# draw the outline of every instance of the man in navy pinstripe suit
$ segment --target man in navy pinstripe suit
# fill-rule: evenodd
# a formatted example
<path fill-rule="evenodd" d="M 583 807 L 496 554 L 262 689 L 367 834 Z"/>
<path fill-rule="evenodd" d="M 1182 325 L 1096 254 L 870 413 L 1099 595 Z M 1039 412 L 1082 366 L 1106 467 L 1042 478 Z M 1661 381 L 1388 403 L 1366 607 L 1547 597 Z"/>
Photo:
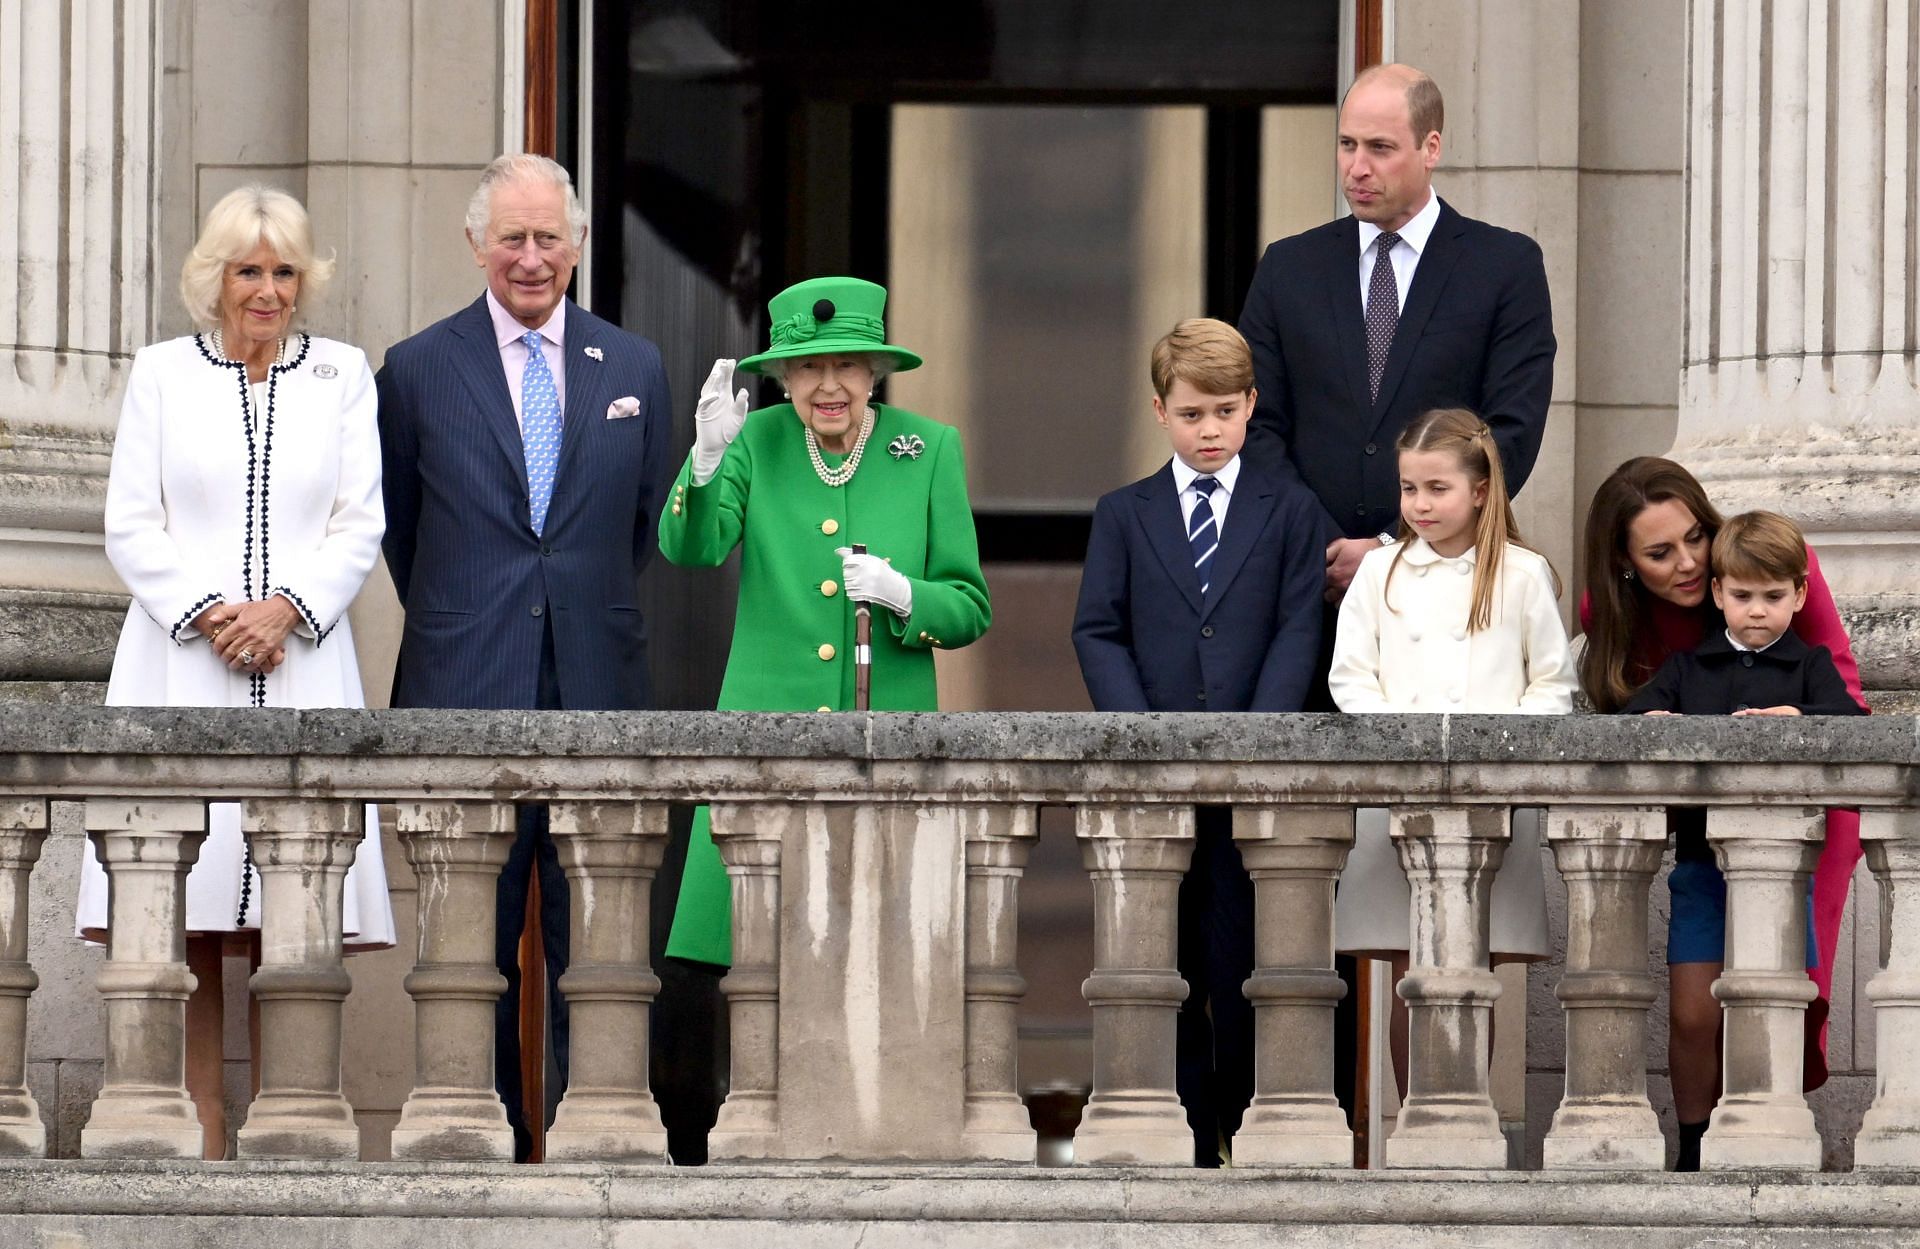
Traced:
<path fill-rule="evenodd" d="M 564 168 L 543 157 L 511 154 L 489 165 L 468 209 L 467 236 L 488 288 L 473 304 L 390 349 L 377 379 L 387 527 L 383 547 L 406 617 L 391 702 L 398 707 L 636 709 L 650 702 L 645 637 L 638 602 L 637 580 L 651 550 L 666 466 L 671 401 L 657 348 L 580 308 L 564 295 L 586 234 L 585 216 Z M 521 1110 L 518 951 L 532 871 L 539 871 L 554 1053 L 564 1085 L 568 1037 L 565 1003 L 555 987 L 568 959 L 568 889 L 547 830 L 545 806 L 521 808 L 519 835 L 499 882 L 496 955 L 509 986 L 499 1005 L 496 1033 L 498 1082 L 522 1159 L 531 1141 Z"/>

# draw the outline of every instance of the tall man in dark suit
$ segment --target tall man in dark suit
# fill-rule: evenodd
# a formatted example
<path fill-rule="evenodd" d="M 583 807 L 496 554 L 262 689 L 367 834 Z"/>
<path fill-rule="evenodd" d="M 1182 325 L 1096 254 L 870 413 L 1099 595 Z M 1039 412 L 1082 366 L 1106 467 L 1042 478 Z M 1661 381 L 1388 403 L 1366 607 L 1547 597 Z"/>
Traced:
<path fill-rule="evenodd" d="M 1482 416 L 1499 444 L 1510 492 L 1518 493 L 1534 464 L 1547 419 L 1555 349 L 1548 289 L 1540 249 L 1530 238 L 1462 216 L 1435 196 L 1430 182 L 1442 150 L 1443 103 L 1439 90 L 1424 73 L 1403 65 L 1384 65 L 1357 77 L 1342 106 L 1338 130 L 1338 173 L 1352 215 L 1271 244 L 1259 265 L 1238 324 L 1253 349 L 1260 400 L 1247 439 L 1246 457 L 1310 487 L 1328 513 L 1327 592 L 1330 602 L 1342 595 L 1362 556 L 1398 528 L 1397 439 L 1408 422 L 1431 407 L 1466 407 Z"/>
<path fill-rule="evenodd" d="M 387 522 L 383 549 L 406 616 L 392 700 L 400 707 L 635 709 L 649 704 L 649 681 L 637 583 L 654 541 L 670 428 L 669 392 L 656 346 L 579 308 L 565 294 L 586 233 L 585 215 L 564 168 L 544 157 L 510 154 L 489 165 L 469 207 L 465 232 L 488 288 L 475 303 L 390 349 L 377 380 Z M 497 965 L 509 983 L 496 1015 L 497 1080 L 523 1158 L 531 1139 L 521 1111 L 518 949 L 533 872 L 539 874 L 554 1053 L 564 1083 L 568 1016 L 556 986 L 568 954 L 568 888 L 548 832 L 545 806 L 522 807 L 518 838 L 499 879 Z"/>

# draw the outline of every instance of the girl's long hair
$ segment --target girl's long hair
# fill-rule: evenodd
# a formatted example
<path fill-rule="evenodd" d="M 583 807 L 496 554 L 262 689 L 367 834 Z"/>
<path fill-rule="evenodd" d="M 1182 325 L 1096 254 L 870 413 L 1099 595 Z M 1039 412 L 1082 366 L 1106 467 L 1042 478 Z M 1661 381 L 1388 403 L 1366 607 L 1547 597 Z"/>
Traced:
<path fill-rule="evenodd" d="M 1626 460 L 1600 485 L 1592 500 L 1584 531 L 1584 574 L 1589 616 L 1585 648 L 1579 663 L 1580 685 L 1597 711 L 1616 712 L 1652 674 L 1631 672 L 1636 630 L 1650 627 L 1648 594 L 1639 579 L 1626 577 L 1633 567 L 1627 550 L 1627 526 L 1648 506 L 1673 499 L 1691 511 L 1710 544 L 1724 522 L 1698 481 L 1685 467 L 1665 458 L 1647 456 Z"/>
<path fill-rule="evenodd" d="M 1490 626 L 1505 548 L 1509 544 L 1532 550 L 1520 535 L 1504 479 L 1504 469 L 1490 428 L 1474 413 L 1465 409 L 1433 409 L 1422 415 L 1404 429 L 1396 443 L 1397 453 L 1443 451 L 1453 454 L 1470 483 L 1486 485 L 1486 496 L 1475 521 L 1476 558 L 1467 631 L 1476 632 Z M 1386 578 L 1386 594 L 1390 611 L 1390 585 L 1415 533 L 1402 515 L 1398 529 L 1399 546 Z M 1557 599 L 1561 588 L 1555 573 L 1554 592 Z"/>

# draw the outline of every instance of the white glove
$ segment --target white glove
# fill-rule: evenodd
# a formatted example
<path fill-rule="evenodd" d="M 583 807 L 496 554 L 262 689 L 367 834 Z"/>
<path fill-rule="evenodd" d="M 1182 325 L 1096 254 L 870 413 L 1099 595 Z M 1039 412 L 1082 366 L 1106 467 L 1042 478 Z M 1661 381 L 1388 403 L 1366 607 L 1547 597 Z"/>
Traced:
<path fill-rule="evenodd" d="M 846 594 L 850 600 L 883 605 L 904 619 L 912 613 L 912 587 L 907 577 L 893 569 L 884 559 L 868 554 L 856 554 L 848 547 L 840 547 L 834 552 L 843 559 L 842 583 Z"/>
<path fill-rule="evenodd" d="M 743 387 L 730 397 L 735 362 L 729 358 L 716 361 L 702 389 L 695 415 L 695 440 L 692 459 L 692 483 L 697 486 L 707 484 L 717 473 L 727 448 L 738 435 L 744 424 L 748 409 L 748 391 Z"/>

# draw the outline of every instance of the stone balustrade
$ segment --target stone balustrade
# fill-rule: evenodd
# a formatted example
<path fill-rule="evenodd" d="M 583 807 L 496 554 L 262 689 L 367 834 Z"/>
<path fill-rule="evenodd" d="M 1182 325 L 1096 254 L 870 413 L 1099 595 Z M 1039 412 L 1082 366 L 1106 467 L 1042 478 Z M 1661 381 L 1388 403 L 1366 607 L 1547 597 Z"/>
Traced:
<path fill-rule="evenodd" d="M 1234 1153 L 1243 1167 L 1349 1167 L 1352 1138 L 1332 1095 L 1332 900 L 1359 806 L 1385 806 L 1412 887 L 1411 1086 L 1384 1156 L 1389 1168 L 1489 1169 L 1506 1163 L 1486 1076 L 1496 981 L 1486 970 L 1488 885 L 1506 847 L 1511 806 L 1545 807 L 1547 839 L 1569 895 L 1566 1092 L 1544 1147 L 1550 1168 L 1657 1169 L 1665 1150 L 1646 1088 L 1648 892 L 1660 864 L 1668 803 L 1708 806 L 1708 836 L 1729 879 L 1725 1089 L 1703 1149 L 1708 1168 L 1817 1169 L 1820 1145 L 1800 1085 L 1803 1014 L 1813 991 L 1800 967 L 1805 894 L 1826 804 L 1859 806 L 1884 909 L 1882 968 L 1867 990 L 1878 1012 L 1879 1090 L 1859 1137 L 1859 1168 L 1920 1166 L 1920 757 L 1914 720 L 1645 720 L 1629 718 L 994 715 L 798 715 L 61 709 L 0 705 L 0 1156 L 44 1153 L 40 1114 L 22 1080 L 27 1001 L 26 883 L 48 828 L 48 801 L 84 801 L 87 831 L 112 880 L 112 941 L 98 981 L 108 1009 L 105 1079 L 80 1143 L 89 1158 L 197 1158 L 200 1132 L 183 1087 L 183 891 L 212 799 L 241 799 L 263 884 L 260 1089 L 238 1137 L 243 1156 L 322 1160 L 354 1157 L 353 1113 L 340 1093 L 341 883 L 369 800 L 395 804 L 397 834 L 418 878 L 415 1086 L 392 1137 L 396 1160 L 504 1160 L 512 1143 L 492 1081 L 493 881 L 511 838 L 513 803 L 546 800 L 572 892 L 573 1077 L 549 1138 L 557 1160 L 662 1161 L 666 1140 L 648 1082 L 648 896 L 673 804 L 711 803 L 713 833 L 734 886 L 734 965 L 723 986 L 731 1021 L 731 1089 L 709 1143 L 715 1160 L 1024 1163 L 1035 1155 L 1015 1073 L 1018 889 L 1042 804 L 1070 805 L 1095 898 L 1093 1089 L 1074 1152 L 1079 1164 L 1182 1165 L 1192 1149 L 1173 1084 L 1175 1016 L 1187 989 L 1175 970 L 1176 890 L 1192 849 L 1195 804 L 1226 804 L 1256 892 L 1256 1089 Z"/>

